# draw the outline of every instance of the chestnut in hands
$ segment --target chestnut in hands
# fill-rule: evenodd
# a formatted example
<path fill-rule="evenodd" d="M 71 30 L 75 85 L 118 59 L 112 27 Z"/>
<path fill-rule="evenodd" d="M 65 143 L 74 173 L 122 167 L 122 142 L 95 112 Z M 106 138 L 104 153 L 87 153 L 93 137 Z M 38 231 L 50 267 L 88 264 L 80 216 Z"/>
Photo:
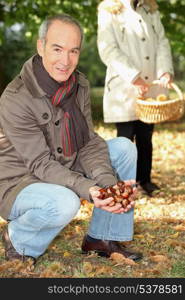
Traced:
<path fill-rule="evenodd" d="M 113 198 L 113 199 L 109 205 L 110 206 L 112 207 L 113 206 L 117 203 L 121 203 L 123 208 L 127 208 L 131 201 L 133 201 L 130 197 L 133 193 L 133 189 L 132 185 L 125 184 L 125 182 L 123 181 L 118 181 L 116 185 L 115 186 L 111 186 L 106 188 L 102 188 L 99 190 L 100 194 L 98 197 L 98 198 L 103 200 L 104 199 L 111 197 Z"/>

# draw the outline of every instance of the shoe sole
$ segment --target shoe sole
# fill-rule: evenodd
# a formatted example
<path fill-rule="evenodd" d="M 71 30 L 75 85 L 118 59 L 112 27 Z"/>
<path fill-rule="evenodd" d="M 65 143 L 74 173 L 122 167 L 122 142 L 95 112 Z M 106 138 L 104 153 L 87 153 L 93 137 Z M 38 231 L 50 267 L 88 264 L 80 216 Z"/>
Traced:
<path fill-rule="evenodd" d="M 84 255 L 87 255 L 93 252 L 98 254 L 98 256 L 103 257 L 109 258 L 111 256 L 109 255 L 104 252 L 99 251 L 95 250 L 89 251 L 83 251 L 83 249 L 81 253 Z M 137 256 L 139 257 L 132 259 L 134 258 L 128 257 L 126 258 L 130 259 L 134 261 L 138 261 L 142 259 L 143 258 L 142 254 L 141 256 Z"/>
<path fill-rule="evenodd" d="M 87 251 L 83 251 L 83 249 L 81 253 L 84 255 L 87 255 L 93 252 L 98 254 L 98 256 L 105 257 L 107 258 L 111 256 L 107 254 L 104 252 L 95 250 Z"/>

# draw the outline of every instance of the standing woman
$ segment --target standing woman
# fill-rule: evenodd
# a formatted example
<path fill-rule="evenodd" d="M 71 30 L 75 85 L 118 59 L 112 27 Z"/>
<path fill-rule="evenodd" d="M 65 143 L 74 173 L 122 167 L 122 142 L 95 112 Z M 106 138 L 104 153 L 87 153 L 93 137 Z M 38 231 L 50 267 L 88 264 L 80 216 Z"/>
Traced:
<path fill-rule="evenodd" d="M 117 130 L 117 136 L 124 136 L 136 142 L 138 152 L 137 173 L 137 180 L 145 192 L 150 196 L 154 190 L 159 189 L 157 185 L 151 181 L 152 157 L 152 136 L 154 128 L 154 124 L 148 124 L 138 120 L 135 111 L 136 97 L 156 97 L 159 93 L 167 94 L 168 90 L 167 87 L 172 83 L 173 69 L 171 51 L 168 39 L 166 38 L 164 28 L 161 22 L 157 4 L 155 0 L 103 0 L 98 7 L 98 47 L 100 58 L 107 67 L 106 74 L 103 102 L 104 120 L 107 123 L 115 123 Z M 154 80 L 159 80 L 159 85 L 150 86 Z"/>

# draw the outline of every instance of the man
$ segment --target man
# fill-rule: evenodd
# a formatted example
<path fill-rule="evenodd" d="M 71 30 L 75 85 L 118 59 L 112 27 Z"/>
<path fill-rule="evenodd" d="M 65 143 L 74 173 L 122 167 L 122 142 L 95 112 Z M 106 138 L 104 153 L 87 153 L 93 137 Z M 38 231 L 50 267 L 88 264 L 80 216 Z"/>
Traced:
<path fill-rule="evenodd" d="M 80 196 L 94 202 L 94 209 L 88 233 L 84 238 L 82 245 L 82 252 L 95 251 L 104 256 L 109 257 L 112 252 L 118 252 L 134 260 L 141 258 L 141 254 L 133 253 L 122 247 L 117 241 L 126 241 L 132 239 L 133 231 L 133 212 L 134 200 L 125 210 L 119 202 L 114 206 L 109 206 L 113 198 L 109 197 L 103 200 L 99 200 L 100 188 L 116 184 L 118 180 L 128 180 L 128 184 L 135 182 L 136 164 L 136 149 L 133 143 L 125 138 L 117 138 L 106 142 L 94 132 L 91 117 L 88 80 L 77 69 L 83 36 L 83 32 L 78 22 L 68 15 L 59 15 L 48 19 L 41 24 L 37 46 L 38 54 L 30 58 L 24 65 L 19 75 L 7 86 L 0 100 L 0 126 L 1 130 L 0 149 L 0 215 L 9 221 L 7 227 L 3 233 L 6 260 L 31 258 L 35 260 L 44 253 L 50 243 L 55 237 L 75 216 L 80 206 Z"/>

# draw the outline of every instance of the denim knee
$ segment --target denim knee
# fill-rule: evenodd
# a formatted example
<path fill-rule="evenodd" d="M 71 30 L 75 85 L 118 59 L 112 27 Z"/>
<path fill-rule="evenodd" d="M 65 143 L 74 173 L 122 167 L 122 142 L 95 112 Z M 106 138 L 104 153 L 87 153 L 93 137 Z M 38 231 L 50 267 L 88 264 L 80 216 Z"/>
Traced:
<path fill-rule="evenodd" d="M 80 199 L 73 191 L 69 190 L 66 192 L 65 190 L 65 194 L 61 195 L 61 197 L 51 198 L 43 208 L 43 215 L 47 216 L 47 222 L 46 227 L 50 228 L 53 227 L 62 227 L 67 224 L 74 218 L 78 211 L 80 207 Z"/>
<path fill-rule="evenodd" d="M 119 160 L 120 156 L 127 156 L 128 159 L 136 161 L 137 159 L 137 149 L 135 144 L 129 139 L 125 137 L 116 137 L 114 143 L 114 155 L 116 155 Z"/>

